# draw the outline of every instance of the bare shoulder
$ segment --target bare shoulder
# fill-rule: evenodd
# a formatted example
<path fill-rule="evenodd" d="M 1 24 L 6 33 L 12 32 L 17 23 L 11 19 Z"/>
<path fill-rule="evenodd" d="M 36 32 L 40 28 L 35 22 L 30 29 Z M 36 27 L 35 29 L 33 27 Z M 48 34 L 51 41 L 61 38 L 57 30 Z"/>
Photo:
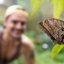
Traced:
<path fill-rule="evenodd" d="M 30 48 L 34 48 L 34 45 L 31 39 L 27 37 L 27 36 L 23 34 L 22 37 L 22 44 L 27 47 Z"/>

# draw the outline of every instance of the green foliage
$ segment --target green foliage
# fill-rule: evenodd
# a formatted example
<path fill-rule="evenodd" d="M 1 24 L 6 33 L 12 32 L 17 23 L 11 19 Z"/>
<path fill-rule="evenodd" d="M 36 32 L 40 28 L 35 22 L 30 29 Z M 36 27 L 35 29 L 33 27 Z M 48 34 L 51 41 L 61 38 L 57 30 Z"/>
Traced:
<path fill-rule="evenodd" d="M 0 21 L 0 26 L 4 24 L 2 23 L 4 22 Z"/>
<path fill-rule="evenodd" d="M 64 64 L 64 51 L 57 55 L 59 56 L 55 57 L 57 58 L 53 60 L 51 56 L 51 51 L 49 50 L 43 51 L 42 47 L 40 46 L 42 45 L 35 45 L 36 49 L 36 64 Z M 19 58 L 10 64 L 25 64 L 23 57 L 21 57 Z"/>
<path fill-rule="evenodd" d="M 38 11 L 41 6 L 43 2 L 43 0 L 31 0 L 32 8 L 31 16 L 35 16 L 33 15 Z"/>
<path fill-rule="evenodd" d="M 64 0 L 51 0 L 51 2 L 53 6 L 53 17 L 58 19 L 61 18 L 61 15 L 64 10 Z M 55 58 L 58 53 L 63 49 L 64 45 L 63 44 L 61 45 L 57 44 L 53 47 L 52 52 L 52 58 Z"/>
<path fill-rule="evenodd" d="M 25 1 L 21 0 L 18 0 L 18 4 L 22 5 L 20 6 L 25 6 L 26 2 L 25 4 Z"/>
<path fill-rule="evenodd" d="M 64 48 L 64 45 L 63 44 L 59 45 L 61 44 L 57 44 L 53 47 L 52 52 L 52 58 L 55 58 L 58 53 Z"/>
<path fill-rule="evenodd" d="M 24 34 L 27 36 L 31 39 L 34 44 L 35 40 L 34 37 L 35 33 L 34 31 L 29 32 L 31 31 L 28 31 Z"/>
<path fill-rule="evenodd" d="M 64 0 L 51 0 L 53 7 L 53 17 L 59 19 L 63 10 L 64 10 Z"/>

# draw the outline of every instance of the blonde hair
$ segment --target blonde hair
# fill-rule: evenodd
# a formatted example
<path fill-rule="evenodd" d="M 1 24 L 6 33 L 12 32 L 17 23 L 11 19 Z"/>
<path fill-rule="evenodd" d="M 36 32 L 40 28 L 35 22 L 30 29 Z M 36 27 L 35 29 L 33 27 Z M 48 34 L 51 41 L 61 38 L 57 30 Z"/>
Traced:
<path fill-rule="evenodd" d="M 19 5 L 15 5 L 8 7 L 6 11 L 4 16 L 5 18 L 9 16 L 14 13 L 22 13 L 26 15 L 27 17 L 28 15 L 28 13 L 25 8 Z"/>

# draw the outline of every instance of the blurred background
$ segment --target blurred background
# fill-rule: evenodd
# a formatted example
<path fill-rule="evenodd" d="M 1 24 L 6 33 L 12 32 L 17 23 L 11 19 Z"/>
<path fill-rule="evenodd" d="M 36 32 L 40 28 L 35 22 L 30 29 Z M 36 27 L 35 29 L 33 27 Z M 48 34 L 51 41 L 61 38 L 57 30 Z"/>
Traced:
<path fill-rule="evenodd" d="M 50 18 L 54 18 L 52 17 L 64 20 L 64 0 L 0 0 L 0 31 L 2 28 L 4 15 L 5 11 L 7 8 L 8 7 L 12 5 L 14 5 L 18 4 L 25 7 L 29 13 L 30 15 L 28 23 L 27 32 L 25 34 L 32 39 L 33 42 L 35 46 L 36 56 L 36 64 L 64 64 L 64 50 L 63 50 L 57 55 L 55 59 L 54 60 L 51 56 L 51 51 L 53 47 L 55 44 L 45 33 L 43 33 L 45 32 L 40 29 L 38 24 L 39 22 L 44 20 L 45 19 Z M 22 58 L 20 57 L 14 61 L 10 63 L 13 64 L 25 64 L 24 60 L 23 59 L 23 55 Z"/>

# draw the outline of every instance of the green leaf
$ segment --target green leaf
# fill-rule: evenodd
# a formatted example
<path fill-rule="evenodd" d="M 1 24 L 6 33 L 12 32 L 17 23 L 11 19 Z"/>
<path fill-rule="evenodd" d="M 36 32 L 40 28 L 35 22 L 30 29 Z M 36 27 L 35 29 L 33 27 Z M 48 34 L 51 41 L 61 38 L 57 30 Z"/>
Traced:
<path fill-rule="evenodd" d="M 63 10 L 64 10 L 64 0 L 51 0 L 53 7 L 53 17 L 59 19 Z"/>
<path fill-rule="evenodd" d="M 63 44 L 59 45 L 61 44 L 57 44 L 53 47 L 52 52 L 52 58 L 55 58 L 57 54 L 61 51 L 64 46 Z"/>
<path fill-rule="evenodd" d="M 31 16 L 33 16 L 38 10 L 42 4 L 43 0 L 31 0 L 32 8 Z"/>

